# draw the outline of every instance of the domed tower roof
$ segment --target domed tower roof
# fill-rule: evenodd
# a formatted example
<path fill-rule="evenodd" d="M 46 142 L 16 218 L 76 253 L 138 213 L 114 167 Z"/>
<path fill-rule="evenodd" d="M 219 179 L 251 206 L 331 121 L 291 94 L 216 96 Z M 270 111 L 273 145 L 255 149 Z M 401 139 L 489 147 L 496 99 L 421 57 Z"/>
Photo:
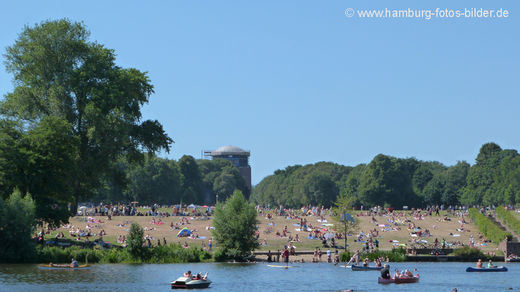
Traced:
<path fill-rule="evenodd" d="M 211 156 L 231 155 L 240 155 L 249 156 L 251 152 L 247 151 L 246 151 L 238 147 L 229 145 L 227 146 L 223 146 L 214 151 L 211 151 Z"/>

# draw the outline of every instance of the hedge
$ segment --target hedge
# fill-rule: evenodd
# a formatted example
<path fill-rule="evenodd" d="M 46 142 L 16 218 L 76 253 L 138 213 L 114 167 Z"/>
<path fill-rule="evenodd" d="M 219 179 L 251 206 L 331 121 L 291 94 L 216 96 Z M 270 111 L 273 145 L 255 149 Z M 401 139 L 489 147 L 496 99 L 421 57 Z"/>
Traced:
<path fill-rule="evenodd" d="M 495 212 L 498 218 L 499 218 L 510 228 L 517 234 L 520 234 L 520 222 L 517 218 L 504 208 L 502 207 L 498 207 Z"/>
<path fill-rule="evenodd" d="M 481 213 L 478 209 L 474 208 L 469 208 L 469 216 L 477 226 L 480 232 L 487 238 L 493 242 L 497 244 L 503 240 L 507 237 L 509 238 L 513 236 L 509 233 L 502 230 L 491 220 L 486 216 Z"/>

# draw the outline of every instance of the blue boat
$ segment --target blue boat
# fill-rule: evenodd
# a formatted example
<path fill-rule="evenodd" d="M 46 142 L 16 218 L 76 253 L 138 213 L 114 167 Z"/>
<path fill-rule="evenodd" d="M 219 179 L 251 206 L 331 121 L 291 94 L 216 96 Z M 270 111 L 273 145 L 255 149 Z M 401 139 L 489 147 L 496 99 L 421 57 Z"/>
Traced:
<path fill-rule="evenodd" d="M 506 272 L 508 271 L 507 267 L 501 266 L 496 266 L 498 267 L 488 268 L 482 268 L 468 267 L 466 270 L 466 272 Z"/>
<path fill-rule="evenodd" d="M 383 269 L 383 266 L 379 267 L 373 266 L 366 266 L 351 265 L 352 271 L 379 271 Z"/>

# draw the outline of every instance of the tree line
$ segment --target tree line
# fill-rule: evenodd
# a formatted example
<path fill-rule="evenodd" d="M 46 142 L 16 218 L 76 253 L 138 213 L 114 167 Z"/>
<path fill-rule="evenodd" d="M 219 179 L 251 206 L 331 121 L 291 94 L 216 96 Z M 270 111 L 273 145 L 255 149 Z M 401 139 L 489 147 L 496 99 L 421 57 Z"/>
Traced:
<path fill-rule="evenodd" d="M 379 154 L 369 163 L 350 167 L 327 162 L 320 162 L 315 164 L 290 166 L 283 170 L 277 170 L 274 174 L 263 179 L 254 189 L 251 198 L 255 203 L 266 205 L 280 205 L 297 208 L 306 204 L 330 206 L 339 197 L 348 197 L 356 207 L 377 205 L 398 208 L 405 206 L 414 207 L 423 207 L 429 205 L 494 205 L 515 204 L 520 202 L 520 156 L 516 150 L 503 149 L 495 143 L 487 143 L 482 146 L 474 164 L 461 161 L 450 167 L 438 162 L 421 161 L 414 158 L 398 158 Z"/>
<path fill-rule="evenodd" d="M 240 191 L 248 197 L 249 191 L 243 178 L 236 167 L 229 161 L 222 159 L 208 160 L 204 159 L 196 160 L 191 156 L 185 155 L 177 161 L 158 157 L 154 155 L 146 155 L 142 164 L 132 164 L 125 160 L 121 159 L 116 164 L 118 170 L 116 174 L 105 179 L 101 187 L 97 188 L 90 199 L 97 202 L 116 203 L 120 202 L 125 203 L 136 201 L 140 204 L 175 204 L 179 203 L 188 204 L 215 204 L 217 197 L 219 201 L 224 200 L 236 190 Z"/>

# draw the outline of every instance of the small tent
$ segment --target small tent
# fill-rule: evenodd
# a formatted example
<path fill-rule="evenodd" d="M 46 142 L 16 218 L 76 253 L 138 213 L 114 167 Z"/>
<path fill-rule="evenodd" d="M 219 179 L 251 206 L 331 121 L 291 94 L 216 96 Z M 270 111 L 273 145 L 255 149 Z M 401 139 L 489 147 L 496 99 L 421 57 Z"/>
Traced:
<path fill-rule="evenodd" d="M 186 237 L 190 235 L 191 235 L 191 231 L 187 228 L 184 228 L 178 232 L 177 237 Z"/>

